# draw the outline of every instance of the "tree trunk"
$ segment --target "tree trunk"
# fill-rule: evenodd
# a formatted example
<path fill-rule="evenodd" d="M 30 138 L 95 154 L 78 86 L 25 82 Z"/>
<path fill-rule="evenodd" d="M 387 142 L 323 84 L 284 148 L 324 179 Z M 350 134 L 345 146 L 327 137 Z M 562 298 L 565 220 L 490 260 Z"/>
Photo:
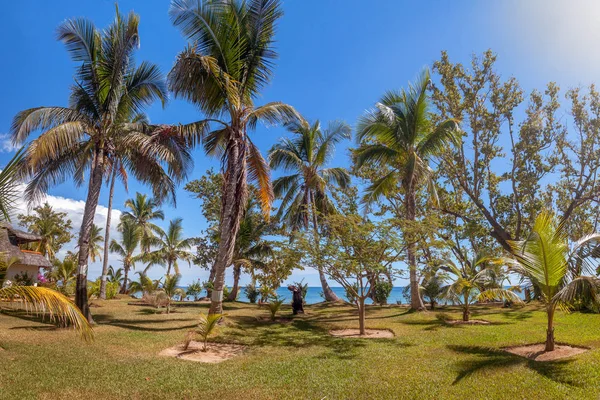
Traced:
<path fill-rule="evenodd" d="M 233 286 L 228 296 L 227 300 L 230 301 L 234 301 L 237 299 L 239 288 L 239 281 L 241 274 L 241 265 L 234 265 L 233 271 L 234 281 Z"/>
<path fill-rule="evenodd" d="M 553 322 L 554 314 L 555 310 L 553 305 L 547 305 L 547 316 L 548 320 L 547 327 L 547 336 L 545 346 L 545 351 L 554 351 L 555 347 L 554 332 Z"/>
<path fill-rule="evenodd" d="M 88 304 L 87 287 L 87 277 L 90 234 L 100 194 L 103 179 L 104 153 L 102 149 L 96 152 L 92 166 L 88 191 L 82 221 L 79 238 L 79 248 L 78 265 L 76 285 L 75 302 L 83 314 L 91 324 L 93 321 Z"/>
<path fill-rule="evenodd" d="M 435 307 L 435 301 L 433 300 L 431 300 L 430 305 L 430 310 L 433 311 Z"/>
<path fill-rule="evenodd" d="M 468 322 L 469 320 L 470 311 L 469 308 L 469 302 L 468 295 L 465 295 L 464 297 L 465 305 L 464 303 L 463 314 L 463 321 Z"/>
<path fill-rule="evenodd" d="M 414 238 L 409 237 L 407 245 L 407 254 L 409 269 L 410 286 L 411 296 L 411 310 L 424 310 L 425 308 L 422 301 L 419 288 L 419 283 L 417 275 L 416 254 L 416 244 Z M 406 219 L 412 223 L 416 220 L 416 191 L 411 182 L 408 187 L 406 198 Z"/>
<path fill-rule="evenodd" d="M 124 264 L 124 277 L 122 286 L 120 292 L 122 294 L 126 294 L 127 292 L 127 286 L 128 278 L 129 266 L 125 266 Z"/>
<path fill-rule="evenodd" d="M 366 334 L 365 325 L 365 300 L 363 297 L 359 297 L 357 303 L 358 303 L 359 321 L 359 331 L 360 335 L 364 335 Z"/>
<path fill-rule="evenodd" d="M 208 283 L 213 283 L 214 285 L 215 269 L 214 264 L 210 270 L 208 281 Z M 213 290 L 207 287 L 206 289 L 207 293 L 207 297 L 210 298 Z"/>
<path fill-rule="evenodd" d="M 110 185 L 108 205 L 108 210 L 106 226 L 104 246 L 104 254 L 102 274 L 101 278 L 100 295 L 100 299 L 106 299 L 106 291 L 108 268 L 109 244 L 110 236 L 111 216 L 115 182 L 116 178 L 116 169 L 113 165 L 113 170 Z"/>
<path fill-rule="evenodd" d="M 170 276 L 170 272 L 172 267 L 170 259 L 168 262 L 168 266 L 166 275 L 169 276 Z"/>
<path fill-rule="evenodd" d="M 246 148 L 241 131 L 228 143 L 227 166 L 225 174 L 221 212 L 220 231 L 220 237 L 218 251 L 214 266 L 215 270 L 214 287 L 211 296 L 211 303 L 209 314 L 222 314 L 223 289 L 226 269 L 232 262 L 236 239 L 247 196 Z"/>

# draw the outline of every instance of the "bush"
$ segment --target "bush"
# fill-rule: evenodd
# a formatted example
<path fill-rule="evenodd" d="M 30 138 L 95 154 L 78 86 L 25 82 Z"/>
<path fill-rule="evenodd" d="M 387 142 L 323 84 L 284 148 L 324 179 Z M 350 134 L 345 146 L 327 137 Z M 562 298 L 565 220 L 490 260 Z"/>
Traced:
<path fill-rule="evenodd" d="M 120 288 L 120 284 L 118 282 L 114 282 L 106 281 L 106 299 L 109 300 L 115 298 L 119 292 Z M 101 278 L 97 279 L 88 286 L 88 298 L 91 298 L 93 296 L 99 297 L 100 295 Z"/>
<path fill-rule="evenodd" d="M 276 317 L 276 315 L 284 301 L 283 299 L 275 299 L 268 303 L 268 307 L 271 314 L 271 320 L 274 321 Z"/>
<path fill-rule="evenodd" d="M 260 293 L 256 286 L 252 284 L 250 284 L 245 287 L 244 292 L 250 303 L 256 303 L 258 297 Z"/>
<path fill-rule="evenodd" d="M 198 301 L 199 296 L 204 289 L 204 287 L 202 283 L 201 284 L 199 280 L 195 282 L 194 282 L 187 287 L 186 294 L 188 296 L 193 297 L 194 301 Z"/>
<path fill-rule="evenodd" d="M 387 304 L 387 300 L 394 286 L 389 282 L 385 281 L 377 282 L 373 289 L 373 300 L 377 303 L 383 305 Z"/>
<path fill-rule="evenodd" d="M 356 297 L 349 288 L 346 288 L 345 291 L 345 295 L 349 303 L 355 304 L 357 303 L 357 299 Z M 358 284 L 354 284 L 353 287 L 355 292 L 358 292 L 359 288 L 358 289 Z"/>
<path fill-rule="evenodd" d="M 15 274 L 13 278 L 13 284 L 19 286 L 32 286 L 33 284 L 33 277 L 29 276 L 27 272 L 23 272 L 20 274 Z"/>

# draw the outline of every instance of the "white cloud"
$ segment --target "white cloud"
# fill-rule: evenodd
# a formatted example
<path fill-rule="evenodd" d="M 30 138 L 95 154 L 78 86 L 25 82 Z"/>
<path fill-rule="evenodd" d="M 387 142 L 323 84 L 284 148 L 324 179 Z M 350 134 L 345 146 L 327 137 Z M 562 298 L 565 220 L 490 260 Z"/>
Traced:
<path fill-rule="evenodd" d="M 20 148 L 12 143 L 12 142 L 9 134 L 3 133 L 5 134 L 0 134 L 0 152 L 3 153 L 10 153 L 15 151 Z"/>

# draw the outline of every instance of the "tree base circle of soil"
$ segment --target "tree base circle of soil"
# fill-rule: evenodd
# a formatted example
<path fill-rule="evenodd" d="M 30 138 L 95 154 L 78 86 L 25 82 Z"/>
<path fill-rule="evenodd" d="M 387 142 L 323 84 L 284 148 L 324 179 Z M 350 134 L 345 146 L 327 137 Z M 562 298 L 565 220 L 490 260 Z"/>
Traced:
<path fill-rule="evenodd" d="M 201 342 L 192 341 L 186 351 L 181 344 L 164 350 L 159 353 L 159 356 L 172 357 L 189 361 L 209 363 L 219 363 L 240 355 L 244 351 L 245 346 L 233 344 L 221 343 L 209 343 L 206 351 L 202 351 L 203 345 Z"/>
<path fill-rule="evenodd" d="M 329 333 L 330 335 L 335 337 L 354 338 L 365 338 L 369 339 L 388 338 L 392 338 L 395 336 L 393 332 L 389 330 L 385 329 L 365 329 L 365 335 L 360 335 L 359 329 L 337 329 L 335 330 L 330 330 Z"/>
<path fill-rule="evenodd" d="M 490 321 L 480 320 L 471 320 L 467 321 L 459 320 L 446 320 L 445 323 L 451 325 L 490 325 Z"/>
<path fill-rule="evenodd" d="M 545 347 L 545 343 L 538 343 L 540 344 L 535 344 L 520 346 L 508 347 L 503 349 L 504 351 L 532 360 L 540 362 L 554 361 L 554 360 L 571 357 L 589 351 L 589 348 L 566 345 L 567 344 L 555 344 L 555 350 L 548 352 L 544 351 Z"/>

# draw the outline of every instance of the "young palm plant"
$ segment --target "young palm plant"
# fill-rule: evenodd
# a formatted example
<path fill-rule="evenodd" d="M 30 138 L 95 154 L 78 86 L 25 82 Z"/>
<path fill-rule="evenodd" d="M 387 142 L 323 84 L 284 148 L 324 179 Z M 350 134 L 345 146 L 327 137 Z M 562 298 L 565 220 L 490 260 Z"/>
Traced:
<path fill-rule="evenodd" d="M 277 312 L 279 311 L 284 301 L 283 299 L 275 298 L 268 303 L 268 308 L 270 313 L 270 317 L 272 321 L 275 321 Z"/>
<path fill-rule="evenodd" d="M 128 275 L 130 270 L 135 268 L 135 262 L 140 260 L 144 257 L 140 255 L 133 256 L 140 242 L 142 234 L 138 226 L 132 221 L 122 217 L 121 222 L 119 225 L 119 231 L 122 237 L 120 243 L 113 239 L 110 244 L 110 252 L 120 255 L 124 273 L 123 280 L 120 291 L 121 294 L 126 294 L 127 292 Z"/>
<path fill-rule="evenodd" d="M 250 139 L 248 133 L 256 128 L 258 122 L 263 121 L 270 124 L 290 122 L 299 118 L 294 108 L 280 102 L 273 102 L 260 106 L 254 106 L 254 100 L 271 78 L 274 59 L 277 55 L 273 48 L 276 23 L 282 14 L 279 0 L 227 0 L 221 1 L 199 0 L 172 0 L 169 13 L 175 26 L 179 27 L 191 44 L 180 53 L 168 77 L 169 87 L 176 97 L 183 98 L 197 105 L 207 118 L 176 130 L 192 143 L 202 142 L 207 153 L 221 158 L 225 180 L 221 208 L 221 219 L 219 229 L 219 248 L 214 267 L 215 273 L 210 314 L 221 314 L 225 271 L 232 263 L 236 239 L 246 202 L 248 179 L 258 183 L 261 204 L 265 217 L 269 214 L 273 197 L 269 168 L 256 145 Z"/>
<path fill-rule="evenodd" d="M 144 61 L 136 67 L 133 54 L 139 45 L 138 25 L 139 17 L 134 13 L 124 16 L 117 10 L 115 20 L 107 29 L 98 30 L 89 19 L 69 19 L 58 27 L 58 37 L 66 46 L 73 60 L 78 64 L 68 107 L 37 107 L 20 112 L 15 116 L 11 128 L 12 141 L 16 143 L 24 143 L 34 131 L 42 130 L 42 134 L 29 145 L 23 165 L 24 173 L 32 178 L 25 192 L 28 201 L 37 200 L 46 193 L 48 188 L 70 178 L 77 184 L 83 184 L 86 175 L 88 189 L 79 237 L 79 253 L 76 295 L 76 303 L 88 320 L 92 320 L 87 301 L 87 267 L 90 250 L 90 235 L 103 181 L 116 161 L 116 154 L 138 181 L 151 184 L 155 197 L 160 198 L 174 194 L 175 182 L 185 177 L 190 166 L 191 157 L 184 139 L 171 130 L 130 122 L 133 116 L 156 100 L 166 102 L 167 92 L 163 77 L 156 65 Z M 168 173 L 163 169 L 168 165 Z"/>
<path fill-rule="evenodd" d="M 161 289 L 166 296 L 166 306 L 167 314 L 171 313 L 170 312 L 171 302 L 174 296 L 180 296 L 180 298 L 184 298 L 186 294 L 184 289 L 178 287 L 181 277 L 180 273 L 174 275 L 166 275 Z"/>
<path fill-rule="evenodd" d="M 416 221 L 416 194 L 420 187 L 427 187 L 432 193 L 432 198 L 436 200 L 433 172 L 430 166 L 430 159 L 439 155 L 447 145 L 453 141 L 458 132 L 456 121 L 448 120 L 436 125 L 432 123 L 428 105 L 427 89 L 429 84 L 429 72 L 425 71 L 417 82 L 406 90 L 388 92 L 382 98 L 375 108 L 360 118 L 357 128 L 357 139 L 360 145 L 353 153 L 356 170 L 368 167 L 386 172 L 375 180 L 366 190 L 364 201 L 368 203 L 376 201 L 382 196 L 390 196 L 399 193 L 399 184 L 403 195 L 403 212 L 398 211 L 397 218 L 412 222 Z M 411 308 L 416 310 L 424 308 L 419 293 L 419 285 L 417 273 L 416 241 L 405 231 L 407 246 L 407 260 L 410 276 Z"/>
<path fill-rule="evenodd" d="M 186 337 L 184 344 L 184 350 L 188 349 L 191 342 L 196 335 L 199 335 L 203 343 L 202 351 L 207 351 L 208 338 L 211 334 L 215 333 L 218 327 L 219 321 L 223 318 L 223 314 L 212 314 L 206 315 L 202 313 L 200 315 L 200 321 L 196 330 L 189 331 Z"/>
<path fill-rule="evenodd" d="M 280 168 L 293 173 L 275 180 L 273 184 L 275 197 L 283 198 L 277 216 L 283 222 L 285 227 L 293 231 L 300 229 L 312 229 L 315 235 L 319 235 L 319 220 L 321 216 L 326 216 L 337 211 L 329 196 L 330 191 L 335 187 L 345 188 L 350 182 L 350 176 L 344 168 L 326 168 L 325 166 L 332 157 L 337 143 L 344 139 L 349 139 L 351 135 L 351 129 L 347 124 L 340 122 L 331 122 L 326 130 L 322 130 L 319 121 L 311 125 L 304 121 L 287 124 L 287 129 L 295 135 L 292 139 L 284 138 L 269 151 L 270 166 L 275 169 Z M 324 296 L 326 301 L 340 301 L 329 286 L 322 268 L 318 266 L 318 270 Z"/>
<path fill-rule="evenodd" d="M 594 234 L 586 236 L 570 247 L 568 241 L 568 234 L 564 221 L 558 222 L 552 213 L 545 211 L 537 216 L 528 238 L 522 241 L 509 241 L 514 259 L 507 259 L 512 271 L 527 277 L 539 289 L 540 299 L 545 306 L 547 317 L 547 331 L 545 347 L 545 351 L 553 351 L 555 347 L 554 326 L 554 317 L 557 306 L 568 310 L 575 300 L 579 300 L 589 303 L 600 304 L 600 295 L 598 291 L 600 281 L 595 275 L 594 265 L 588 261 L 590 253 L 585 251 L 586 247 L 593 245 L 597 246 L 600 239 L 600 234 Z M 590 275 L 581 275 L 586 273 Z"/>
<path fill-rule="evenodd" d="M 503 262 L 503 259 L 491 258 L 481 254 L 477 254 L 472 260 L 466 260 L 457 265 L 451 260 L 447 260 L 439 268 L 448 273 L 447 279 L 453 282 L 442 288 L 442 298 L 452 301 L 461 305 L 463 309 L 463 315 L 462 320 L 466 322 L 470 319 L 470 305 L 475 301 L 498 300 L 506 300 L 521 304 L 520 298 L 513 291 L 498 287 L 490 287 L 495 277 L 495 265 Z"/>
<path fill-rule="evenodd" d="M 190 265 L 194 258 L 194 254 L 188 250 L 193 246 L 194 238 L 183 239 L 183 234 L 182 219 L 178 218 L 170 221 L 169 226 L 166 232 L 159 230 L 159 236 L 152 241 L 152 245 L 156 247 L 156 250 L 144 255 L 144 260 L 167 267 L 167 275 L 171 275 L 171 269 L 173 269 L 176 275 L 180 274 L 178 262 L 180 260 L 187 261 Z"/>

